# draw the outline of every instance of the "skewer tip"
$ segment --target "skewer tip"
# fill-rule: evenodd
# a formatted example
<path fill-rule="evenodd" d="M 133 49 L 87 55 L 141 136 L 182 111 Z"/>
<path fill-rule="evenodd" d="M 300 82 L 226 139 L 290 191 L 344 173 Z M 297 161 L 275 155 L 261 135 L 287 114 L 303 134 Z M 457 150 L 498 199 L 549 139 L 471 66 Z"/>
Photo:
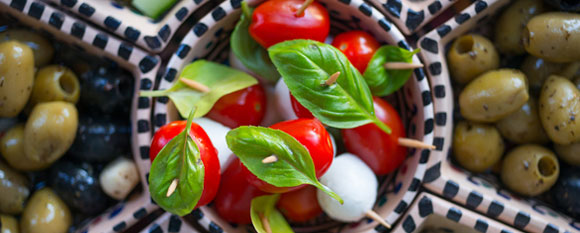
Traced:
<path fill-rule="evenodd" d="M 210 90 L 211 89 L 207 86 L 199 82 L 192 80 L 188 79 L 181 77 L 183 78 L 179 78 L 179 82 L 180 81 L 189 87 L 200 92 L 205 93 L 209 92 Z"/>
<path fill-rule="evenodd" d="M 387 62 L 384 64 L 384 68 L 387 69 L 396 70 L 407 69 L 411 69 L 420 68 L 424 67 L 422 63 L 415 63 L 397 62 Z"/>
<path fill-rule="evenodd" d="M 341 73 L 342 72 L 338 71 L 337 72 L 333 74 L 324 82 L 323 86 L 329 86 L 335 83 L 336 83 L 337 80 Z"/>
<path fill-rule="evenodd" d="M 382 217 L 372 210 L 368 210 L 365 215 L 369 218 L 373 220 L 378 222 L 378 223 L 382 225 L 388 229 L 390 229 L 393 227 L 385 221 Z"/>
<path fill-rule="evenodd" d="M 405 138 L 399 138 L 398 140 L 398 144 L 401 146 L 413 148 L 424 149 L 428 149 L 432 150 L 436 149 L 436 146 L 424 143 L 424 142 L 415 139 Z"/>
<path fill-rule="evenodd" d="M 167 192 L 166 197 L 170 197 L 175 191 L 177 187 L 179 180 L 180 179 L 174 179 L 170 185 Z"/>
<path fill-rule="evenodd" d="M 278 159 L 276 155 L 271 155 L 267 157 L 265 157 L 262 161 L 262 163 L 265 164 L 273 163 L 278 161 Z"/>

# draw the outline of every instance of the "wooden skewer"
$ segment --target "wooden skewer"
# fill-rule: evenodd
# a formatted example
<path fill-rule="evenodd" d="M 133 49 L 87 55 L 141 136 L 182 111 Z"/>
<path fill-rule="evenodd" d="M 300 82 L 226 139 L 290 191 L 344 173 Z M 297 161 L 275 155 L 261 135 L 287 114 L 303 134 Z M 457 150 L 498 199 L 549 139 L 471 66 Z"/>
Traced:
<path fill-rule="evenodd" d="M 388 229 L 391 229 L 391 225 L 387 223 L 384 219 L 375 212 L 372 210 L 370 210 L 366 212 L 366 216 L 371 219 L 378 222 L 382 225 Z"/>
<path fill-rule="evenodd" d="M 170 185 L 167 192 L 166 197 L 170 197 L 175 191 L 177 187 L 179 180 L 180 179 L 174 179 Z"/>
<path fill-rule="evenodd" d="M 323 85 L 329 86 L 335 83 L 340 75 L 341 74 L 340 71 L 337 71 L 337 72 L 333 74 L 327 79 Z"/>
<path fill-rule="evenodd" d="M 304 12 L 309 5 L 314 1 L 312 0 L 306 0 L 297 11 L 295 16 L 297 17 L 301 17 L 304 13 Z"/>
<path fill-rule="evenodd" d="M 195 90 L 199 91 L 203 93 L 206 93 L 210 91 L 210 88 L 203 84 L 189 79 L 184 78 L 180 78 L 179 81 L 183 82 L 185 84 L 189 87 Z"/>
<path fill-rule="evenodd" d="M 387 62 L 384 64 L 384 68 L 387 69 L 396 70 L 405 69 L 409 69 L 422 68 L 423 66 L 423 64 L 419 63 L 415 63 L 397 62 Z"/>
<path fill-rule="evenodd" d="M 259 214 L 259 215 L 261 219 L 264 230 L 268 233 L 272 233 L 272 231 L 268 220 L 264 214 L 262 213 Z"/>
<path fill-rule="evenodd" d="M 436 146 L 427 144 L 421 141 L 413 139 L 405 138 L 399 138 L 398 140 L 398 144 L 402 146 L 413 148 L 425 149 L 429 149 L 432 150 L 436 149 Z"/>
<path fill-rule="evenodd" d="M 273 163 L 277 161 L 278 161 L 278 159 L 276 155 L 271 155 L 267 157 L 265 157 L 262 161 L 262 163 L 266 164 Z"/>

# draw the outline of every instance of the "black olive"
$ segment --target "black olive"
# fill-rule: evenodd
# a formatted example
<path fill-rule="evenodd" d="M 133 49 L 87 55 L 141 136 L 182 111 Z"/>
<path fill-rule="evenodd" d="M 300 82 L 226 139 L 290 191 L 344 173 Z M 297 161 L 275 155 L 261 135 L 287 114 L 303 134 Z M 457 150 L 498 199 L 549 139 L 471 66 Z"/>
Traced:
<path fill-rule="evenodd" d="M 119 156 L 127 156 L 130 152 L 131 127 L 128 119 L 124 120 L 118 119 L 112 119 L 97 116 L 96 117 L 84 116 L 80 116 L 77 134 L 74 142 L 68 152 L 69 156 L 77 160 L 89 162 L 108 162 Z"/>
<path fill-rule="evenodd" d="M 99 68 L 88 70 L 79 74 L 81 85 L 81 94 L 79 104 L 79 108 L 81 112 L 96 113 L 102 113 L 109 114 L 114 113 L 127 116 L 130 111 L 131 102 L 133 94 L 133 78 L 125 72 L 119 69 L 99 67 Z"/>
<path fill-rule="evenodd" d="M 93 215 L 101 212 L 108 206 L 109 198 L 102 190 L 99 183 L 98 175 L 90 164 L 86 163 L 76 163 L 61 160 L 51 167 L 49 178 L 49 184 L 53 189 L 69 207 L 81 213 Z"/>
<path fill-rule="evenodd" d="M 553 198 L 553 200 L 558 207 L 567 212 L 571 215 L 576 217 L 580 217 L 580 199 L 577 197 L 580 197 L 580 172 L 575 169 L 570 168 L 566 168 L 561 171 L 560 177 L 551 191 Z"/>
<path fill-rule="evenodd" d="M 576 11 L 576 12 L 580 11 L 580 0 L 544 0 L 546 3 L 560 10 L 565 11 Z"/>

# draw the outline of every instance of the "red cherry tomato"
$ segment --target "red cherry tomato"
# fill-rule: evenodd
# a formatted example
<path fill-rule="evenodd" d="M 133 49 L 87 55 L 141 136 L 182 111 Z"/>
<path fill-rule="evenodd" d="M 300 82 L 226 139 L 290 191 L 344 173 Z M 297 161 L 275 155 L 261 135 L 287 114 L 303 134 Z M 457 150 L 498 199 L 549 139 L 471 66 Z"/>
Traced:
<path fill-rule="evenodd" d="M 314 2 L 308 6 L 302 15 L 296 16 L 297 11 L 305 1 L 303 0 L 270 0 L 263 3 L 256 8 L 253 13 L 252 20 L 249 31 L 252 37 L 261 45 L 266 48 L 283 41 L 295 39 L 311 39 L 323 42 L 328 35 L 330 28 L 330 22 L 328 12 L 323 6 L 316 2 Z"/>
<path fill-rule="evenodd" d="M 314 118 L 314 117 L 311 112 L 307 109 L 295 99 L 295 98 L 290 92 L 290 96 L 292 108 L 297 116 L 299 117 L 297 118 Z"/>
<path fill-rule="evenodd" d="M 217 192 L 220 181 L 220 166 L 217 154 L 217 152 L 207 134 L 200 126 L 193 122 L 190 129 L 190 134 L 199 149 L 202 161 L 205 167 L 204 180 L 204 188 L 201 197 L 196 206 L 196 208 L 210 203 L 214 198 Z M 186 121 L 174 121 L 160 128 L 155 134 L 152 141 L 150 149 L 150 160 L 153 162 L 159 152 L 169 141 L 183 131 L 186 126 Z"/>
<path fill-rule="evenodd" d="M 389 135 L 383 131 L 374 124 L 368 124 L 351 129 L 343 129 L 342 134 L 347 150 L 361 158 L 373 171 L 376 175 L 383 175 L 393 171 L 402 164 L 406 156 L 406 148 L 398 145 L 398 139 L 405 136 L 405 130 L 402 122 L 396 110 L 389 104 L 385 101 L 377 97 L 373 97 L 376 117 L 390 127 L 393 132 Z"/>
<path fill-rule="evenodd" d="M 327 170 L 331 164 L 334 156 L 334 150 L 330 136 L 320 121 L 316 119 L 298 119 L 294 120 L 281 122 L 270 126 L 270 128 L 277 129 L 287 133 L 293 137 L 308 149 L 314 164 L 317 178 L 318 177 L 322 176 Z M 249 183 L 259 188 L 260 190 L 271 193 L 282 193 L 298 189 L 302 186 L 290 187 L 276 187 L 258 178 L 253 174 L 244 166 L 243 167 L 244 173 Z"/>
<path fill-rule="evenodd" d="M 258 84 L 246 88 L 232 93 L 231 93 L 220 98 L 214 105 L 207 115 L 207 117 L 216 121 L 230 128 L 236 128 L 243 125 L 260 125 L 264 117 L 266 110 L 266 95 L 263 88 Z"/>
<path fill-rule="evenodd" d="M 333 40 L 332 45 L 342 51 L 347 58 L 357 69 L 361 74 L 364 73 L 369 62 L 376 51 L 381 46 L 374 38 L 374 37 L 363 31 L 355 30 L 342 33 L 336 36 Z"/>
<path fill-rule="evenodd" d="M 231 162 L 230 160 L 222 176 L 222 178 L 218 193 L 214 202 L 216 211 L 221 217 L 229 222 L 239 224 L 247 224 L 251 223 L 250 210 L 251 204 L 251 200 L 255 197 L 268 194 L 251 185 L 247 182 L 242 172 L 242 164 L 236 156 Z"/>
<path fill-rule="evenodd" d="M 317 188 L 313 186 L 306 186 L 297 190 L 281 194 L 280 198 L 277 204 L 278 209 L 281 211 L 286 218 L 294 222 L 305 222 L 314 218 L 318 216 L 323 212 L 318 202 L 316 194 Z"/>

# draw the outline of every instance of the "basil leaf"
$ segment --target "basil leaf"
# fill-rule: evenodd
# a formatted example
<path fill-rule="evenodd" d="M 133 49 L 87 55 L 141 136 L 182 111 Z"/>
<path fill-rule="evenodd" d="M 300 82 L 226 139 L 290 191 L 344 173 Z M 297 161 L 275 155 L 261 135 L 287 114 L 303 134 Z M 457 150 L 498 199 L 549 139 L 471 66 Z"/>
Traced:
<path fill-rule="evenodd" d="M 234 54 L 247 68 L 261 77 L 274 83 L 280 78 L 280 76 L 270 59 L 266 50 L 252 38 L 249 32 L 249 27 L 251 23 L 253 9 L 248 6 L 246 1 L 242 1 L 242 14 L 230 38 L 230 45 Z"/>
<path fill-rule="evenodd" d="M 313 162 L 308 150 L 293 137 L 285 132 L 279 130 L 262 127 L 250 126 L 242 126 L 228 132 L 226 139 L 228 146 L 240 160 L 248 169 L 252 173 L 262 180 L 277 187 L 292 187 L 304 184 L 310 184 L 320 189 L 343 204 L 342 199 L 335 193 L 327 187 L 320 183 L 317 179 Z M 262 163 L 262 159 L 271 155 L 276 155 L 278 161 L 266 164 Z"/>
<path fill-rule="evenodd" d="M 292 40 L 277 44 L 269 48 L 270 57 L 277 68 L 294 97 L 317 118 L 324 124 L 337 128 L 353 128 L 370 123 L 374 123 L 385 132 L 390 133 L 390 129 L 382 122 L 375 117 L 371 92 L 362 76 L 339 50 L 330 45 L 311 40 Z M 324 85 L 325 81 L 335 72 L 341 72 L 336 83 L 329 86 Z"/>
<path fill-rule="evenodd" d="M 405 49 L 395 46 L 387 45 L 379 48 L 372 57 L 364 73 L 364 77 L 373 95 L 380 96 L 386 96 L 396 91 L 406 83 L 413 71 L 413 69 L 399 70 L 388 70 L 383 67 L 386 62 L 401 62 L 412 63 L 412 56 L 420 51 L 420 50 L 409 51 Z"/>
<path fill-rule="evenodd" d="M 281 194 L 274 194 L 272 195 L 268 195 L 256 197 L 251 201 L 251 217 L 252 223 L 257 233 L 268 233 L 265 229 L 263 220 L 266 219 L 270 227 L 271 232 L 282 233 L 292 233 L 294 232 L 288 223 L 283 216 L 275 207 L 276 204 Z"/>
<path fill-rule="evenodd" d="M 191 126 L 194 113 L 192 109 L 187 121 L 186 128 L 179 134 L 169 141 L 162 149 L 152 163 L 149 176 L 149 189 L 152 199 L 162 208 L 166 211 L 181 216 L 187 215 L 195 208 L 202 194 L 204 183 L 204 165 L 201 159 L 199 150 L 189 133 Z M 177 185 L 174 191 L 168 196 L 168 191 L 174 180 L 177 180 Z"/>
<path fill-rule="evenodd" d="M 158 97 L 161 96 L 168 96 L 175 105 L 181 116 L 186 118 L 193 108 L 193 106 L 197 106 L 194 117 L 200 117 L 208 113 L 216 102 L 222 97 L 233 92 L 249 87 L 258 83 L 256 79 L 249 75 L 241 71 L 216 63 L 204 60 L 198 60 L 184 67 L 180 77 L 196 81 L 209 87 L 210 91 L 206 93 L 201 92 L 193 89 L 180 81 L 176 81 L 174 85 L 170 88 L 165 90 L 149 91 L 142 91 L 139 95 L 144 96 Z"/>

